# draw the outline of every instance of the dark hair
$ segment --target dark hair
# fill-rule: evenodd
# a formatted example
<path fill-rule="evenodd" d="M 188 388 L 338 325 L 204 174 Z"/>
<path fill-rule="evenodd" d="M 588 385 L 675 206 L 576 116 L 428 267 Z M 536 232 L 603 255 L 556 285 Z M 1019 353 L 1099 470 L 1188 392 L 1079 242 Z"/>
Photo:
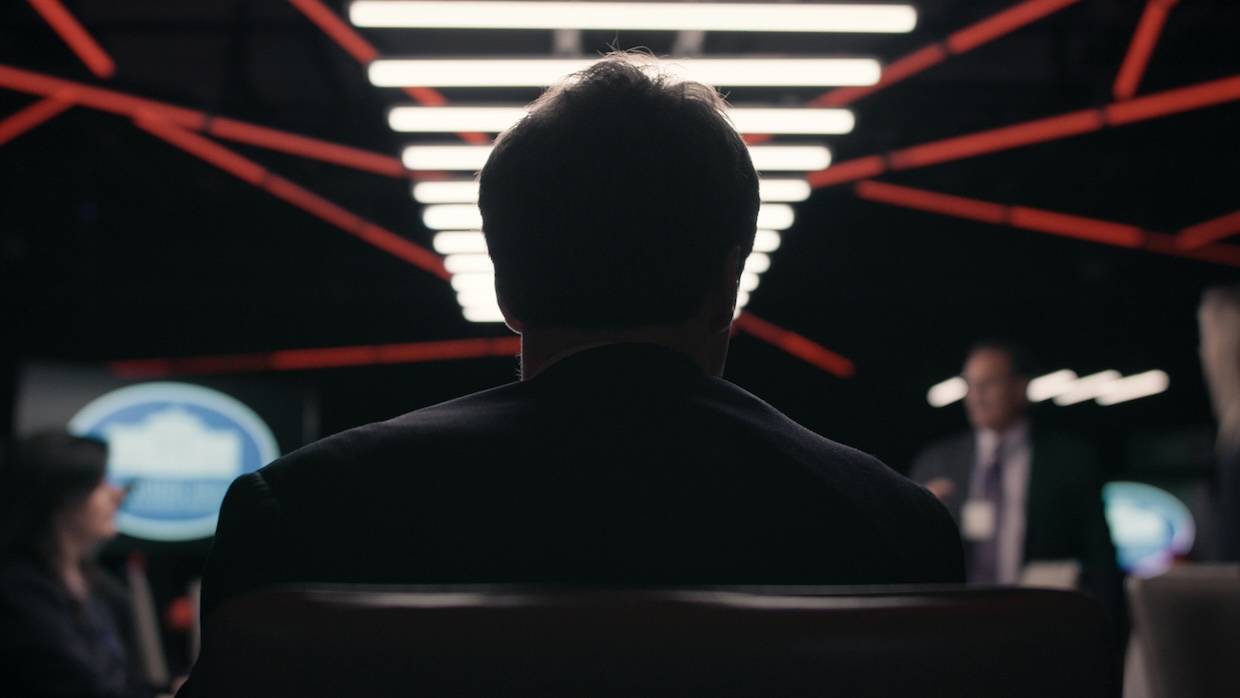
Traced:
<path fill-rule="evenodd" d="M 621 328 L 673 322 L 689 318 L 703 306 L 709 287 L 731 249 L 740 247 L 739 266 L 752 249 L 758 205 L 757 178 L 746 147 L 724 112 L 726 105 L 715 89 L 659 72 L 657 66 L 639 64 L 634 56 L 610 56 L 544 93 L 525 118 L 501 135 L 480 175 L 479 201 L 488 248 L 494 263 L 498 296 L 512 314 L 525 325 L 582 329 Z"/>
<path fill-rule="evenodd" d="M 47 566 L 55 552 L 52 524 L 53 515 L 63 507 L 83 498 L 96 488 L 104 476 L 107 460 L 107 445 L 96 438 L 71 435 L 62 431 L 41 432 L 18 441 L 11 445 L 0 465 L 0 557 L 22 556 Z"/>
<path fill-rule="evenodd" d="M 1031 353 L 1026 347 L 1014 341 L 1000 338 L 987 338 L 974 343 L 966 355 L 970 357 L 979 352 L 985 350 L 1000 351 L 1008 357 L 1011 374 L 1016 377 L 1025 378 L 1032 377 L 1036 369 L 1035 363 Z"/>

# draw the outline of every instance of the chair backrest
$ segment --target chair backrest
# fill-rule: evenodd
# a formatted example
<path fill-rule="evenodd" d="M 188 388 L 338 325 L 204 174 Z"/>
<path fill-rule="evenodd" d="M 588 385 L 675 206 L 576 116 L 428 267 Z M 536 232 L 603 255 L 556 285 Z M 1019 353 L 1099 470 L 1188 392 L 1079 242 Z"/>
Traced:
<path fill-rule="evenodd" d="M 1148 579 L 1128 578 L 1128 591 L 1136 635 L 1144 662 L 1151 695 L 1155 698 L 1199 698 L 1240 695 L 1240 564 L 1185 564 L 1174 567 L 1165 574 Z"/>
<path fill-rule="evenodd" d="M 233 600 L 210 618 L 202 652 L 191 679 L 195 695 L 218 696 L 768 696 L 1018 696 L 1118 696 L 1117 665 L 1100 610 L 1077 591 L 1017 589 L 849 593 L 820 589 L 719 591 L 632 591 L 460 589 L 453 591 L 411 591 L 407 588 L 285 589 L 261 591 Z"/>

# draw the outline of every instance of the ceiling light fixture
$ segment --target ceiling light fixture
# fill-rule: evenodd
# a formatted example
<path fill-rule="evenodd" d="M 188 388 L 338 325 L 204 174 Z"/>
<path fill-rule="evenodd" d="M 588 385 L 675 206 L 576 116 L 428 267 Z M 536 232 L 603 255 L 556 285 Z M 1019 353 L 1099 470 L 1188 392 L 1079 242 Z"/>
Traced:
<path fill-rule="evenodd" d="M 478 198 L 478 181 L 470 180 L 425 181 L 414 184 L 412 188 L 413 198 L 420 203 L 429 204 L 476 203 Z M 780 178 L 764 178 L 759 181 L 759 197 L 762 202 L 798 202 L 807 200 L 813 190 L 804 179 Z"/>
<path fill-rule="evenodd" d="M 531 59 L 497 57 L 482 59 L 378 59 L 369 64 L 368 75 L 372 84 L 381 87 L 546 87 L 597 62 L 597 59 Z M 881 65 L 874 59 L 818 58 L 682 58 L 657 61 L 662 69 L 683 78 L 719 87 L 761 86 L 782 87 L 823 87 L 843 85 L 874 85 L 881 76 Z"/>
<path fill-rule="evenodd" d="M 1111 384 L 1122 376 L 1116 370 L 1107 370 L 1079 378 L 1072 384 L 1071 389 L 1054 398 L 1054 404 L 1061 406 L 1068 406 L 1099 397 L 1107 393 Z"/>
<path fill-rule="evenodd" d="M 1027 390 L 1027 398 L 1033 402 L 1041 402 L 1059 396 L 1071 390 L 1078 377 L 1076 373 L 1068 369 L 1062 369 L 1030 380 Z"/>
<path fill-rule="evenodd" d="M 967 383 L 961 376 L 954 376 L 931 387 L 927 393 L 927 400 L 930 405 L 937 408 L 951 404 L 964 398 L 967 392 Z"/>
<path fill-rule="evenodd" d="M 1169 376 L 1163 370 L 1153 370 L 1128 376 L 1110 383 L 1105 393 L 1096 398 L 1096 402 L 1101 405 L 1108 406 L 1161 393 L 1167 390 L 1169 386 Z"/>
<path fill-rule="evenodd" d="M 397 106 L 388 111 L 389 127 L 398 132 L 454 133 L 463 131 L 489 133 L 498 133 L 509 128 L 529 112 L 525 107 L 513 106 Z M 816 108 L 801 108 L 733 107 L 727 112 L 738 131 L 747 134 L 843 134 L 851 132 L 855 126 L 855 118 L 851 111 L 844 109 Z"/>
<path fill-rule="evenodd" d="M 407 0 L 403 1 L 359 0 L 349 5 L 349 19 L 355 26 L 374 27 L 496 29 L 565 29 L 776 32 L 908 33 L 916 26 L 916 10 L 908 5 L 710 3 L 624 2 L 524 2 Z"/>
<path fill-rule="evenodd" d="M 411 170 L 452 171 L 475 172 L 483 167 L 491 151 L 491 145 L 473 145 L 453 144 L 449 145 L 412 145 L 405 148 L 402 154 L 402 161 L 405 167 Z M 825 169 L 831 162 L 830 152 L 825 146 L 809 145 L 759 145 L 748 148 L 754 167 L 760 171 L 795 171 L 806 172 Z"/>

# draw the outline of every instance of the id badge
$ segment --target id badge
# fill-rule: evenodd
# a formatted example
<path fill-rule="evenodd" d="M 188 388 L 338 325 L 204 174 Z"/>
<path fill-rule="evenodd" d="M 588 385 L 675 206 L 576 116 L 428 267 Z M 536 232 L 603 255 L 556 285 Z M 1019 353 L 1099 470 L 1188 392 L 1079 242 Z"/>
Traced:
<path fill-rule="evenodd" d="M 988 500 L 976 499 L 969 499 L 963 505 L 961 515 L 961 531 L 964 538 L 970 541 L 992 540 L 996 533 L 996 513 L 994 503 Z"/>

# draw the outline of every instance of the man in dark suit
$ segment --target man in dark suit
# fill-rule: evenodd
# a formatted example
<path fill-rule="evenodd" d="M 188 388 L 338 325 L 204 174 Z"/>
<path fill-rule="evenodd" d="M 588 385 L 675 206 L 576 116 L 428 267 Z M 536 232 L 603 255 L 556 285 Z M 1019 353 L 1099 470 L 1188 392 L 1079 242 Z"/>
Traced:
<path fill-rule="evenodd" d="M 972 429 L 932 444 L 916 457 L 909 475 L 939 497 L 959 524 L 965 543 L 970 584 L 1011 584 L 1019 581 L 1023 567 L 1030 561 L 1074 561 L 1080 566 L 1081 586 L 1114 612 L 1121 602 L 1117 561 L 1101 501 L 1102 473 L 1091 449 L 1083 442 L 1057 431 L 1035 425 L 1029 420 L 1027 393 L 1032 368 L 1023 348 L 1006 342 L 986 341 L 971 349 L 962 374 L 969 388 L 963 403 Z"/>
<path fill-rule="evenodd" d="M 603 61 L 543 96 L 526 117 L 501 137 L 481 174 L 480 204 L 499 297 L 508 324 L 522 336 L 520 381 L 325 438 L 235 482 L 226 497 L 201 588 L 204 622 L 229 598 L 258 587 L 287 582 L 353 583 L 658 585 L 935 583 L 963 581 L 961 549 L 952 519 L 934 498 L 872 457 L 809 432 L 754 396 L 721 379 L 741 269 L 755 237 L 757 174 L 714 89 L 660 76 L 623 58 Z"/>

